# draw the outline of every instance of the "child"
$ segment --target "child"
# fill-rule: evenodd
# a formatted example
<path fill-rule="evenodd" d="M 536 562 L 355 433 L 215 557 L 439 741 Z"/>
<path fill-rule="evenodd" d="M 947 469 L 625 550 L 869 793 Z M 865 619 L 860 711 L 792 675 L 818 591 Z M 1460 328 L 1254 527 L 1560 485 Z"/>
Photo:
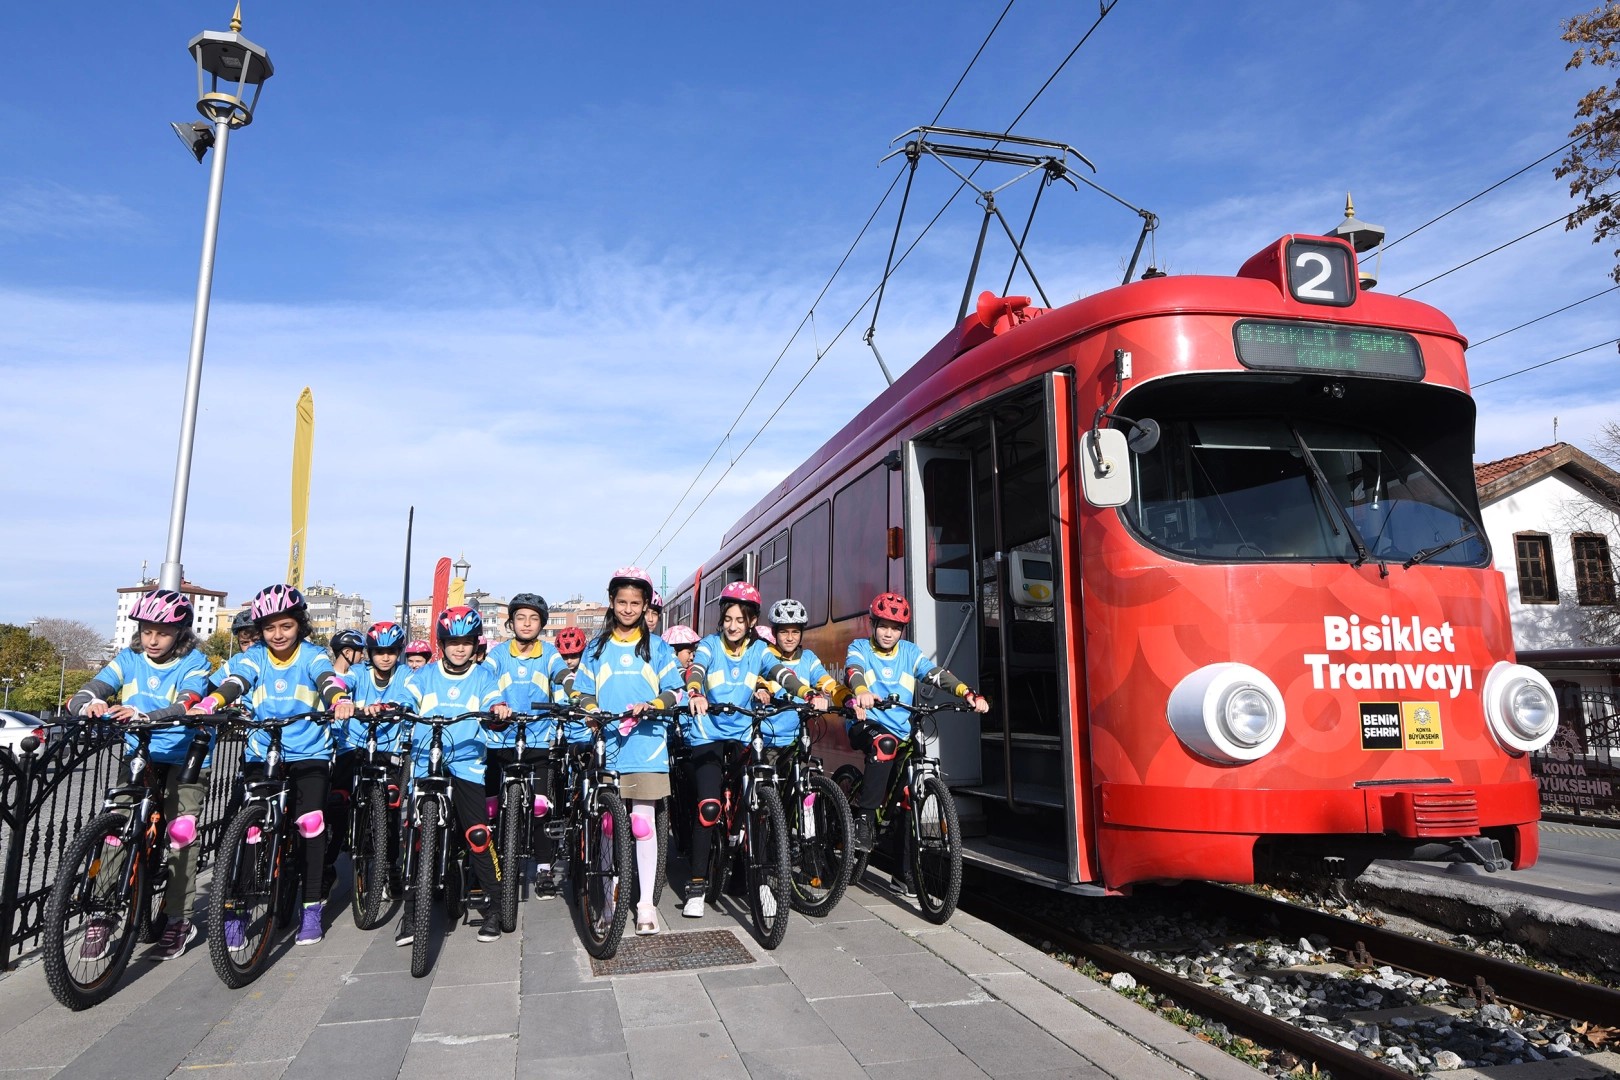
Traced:
<path fill-rule="evenodd" d="M 989 702 L 923 653 L 914 643 L 901 639 L 912 612 L 904 597 L 885 591 L 870 604 L 871 637 L 852 641 L 845 662 L 846 682 L 852 692 L 856 718 L 848 727 L 851 748 L 865 753 L 865 773 L 855 804 L 855 847 L 861 851 L 870 850 L 874 836 L 873 812 L 882 804 L 888 790 L 899 740 L 910 735 L 909 714 L 904 708 L 876 709 L 873 702 L 893 695 L 900 703 L 911 704 L 918 680 L 949 690 L 980 714 L 988 712 Z M 893 878 L 893 890 L 905 896 L 916 895 L 909 873 L 903 869 Z"/>
<path fill-rule="evenodd" d="M 664 602 L 660 592 L 654 589 L 647 611 L 646 620 L 649 632 L 656 632 L 660 624 L 664 606 Z"/>
<path fill-rule="evenodd" d="M 362 752 L 367 746 L 369 724 L 356 716 L 343 724 L 334 724 L 332 729 L 336 751 L 332 769 L 331 792 L 328 809 L 332 825 L 332 840 L 327 844 L 326 871 L 328 895 L 333 881 L 337 855 L 349 842 L 353 788 Z M 403 629 L 391 622 L 377 622 L 369 628 L 363 640 L 366 662 L 355 666 L 349 673 L 352 699 L 357 709 L 388 700 L 388 694 L 400 670 L 399 661 L 404 642 Z M 378 754 L 395 754 L 401 729 L 397 722 L 379 726 L 377 733 Z"/>
<path fill-rule="evenodd" d="M 549 608 L 542 595 L 524 592 L 509 600 L 507 627 L 514 638 L 495 646 L 484 664 L 497 675 L 497 687 L 506 703 L 515 711 L 528 713 L 538 704 L 568 704 L 568 696 L 562 685 L 562 675 L 569 669 L 557 649 L 539 638 L 549 618 Z M 525 761 L 536 763 L 535 793 L 554 799 L 549 766 L 551 743 L 555 736 L 557 720 L 551 719 L 527 726 Z M 517 762 L 515 729 L 490 737 L 485 784 L 486 797 L 499 801 L 506 766 Z M 552 900 L 559 894 L 552 870 L 555 844 L 544 827 L 536 826 L 531 832 L 537 865 L 534 889 L 537 900 Z M 520 869 L 508 866 L 504 872 L 518 873 Z"/>
<path fill-rule="evenodd" d="M 565 669 L 558 678 L 569 703 L 574 703 L 577 699 L 574 684 L 581 657 L 587 645 L 586 633 L 577 627 L 564 627 L 556 634 L 556 648 L 564 663 Z"/>
<path fill-rule="evenodd" d="M 482 625 L 481 615 L 470 607 L 456 605 L 441 613 L 435 626 L 441 657 L 437 663 L 407 673 L 389 699 L 410 706 L 418 716 L 456 716 L 467 712 L 488 711 L 503 719 L 511 711 L 502 699 L 494 672 L 474 660 Z M 464 835 L 475 876 L 488 903 L 477 937 L 478 942 L 496 942 L 501 934 L 497 897 L 500 869 L 495 859 L 484 788 L 486 744 L 490 736 L 479 721 L 470 719 L 443 728 L 441 757 L 450 776 L 454 820 L 451 835 Z M 411 743 L 412 776 L 420 778 L 428 774 L 431 758 L 432 726 L 414 722 Z M 411 896 L 395 935 L 396 946 L 412 943 L 412 903 L 433 903 L 433 897 Z"/>
<path fill-rule="evenodd" d="M 663 635 L 664 639 L 674 649 L 683 684 L 680 704 L 685 705 L 687 698 L 684 686 L 686 673 L 690 666 L 696 647 L 700 640 L 699 636 L 692 628 L 682 625 L 677 625 L 669 628 Z"/>
<path fill-rule="evenodd" d="M 768 616 L 775 641 L 767 647 L 769 654 L 824 696 L 841 705 L 849 698 L 849 691 L 836 682 L 813 651 L 802 649 L 803 632 L 809 621 L 808 611 L 802 603 L 793 599 L 784 599 L 773 605 Z M 779 750 L 795 745 L 803 722 L 798 710 L 783 710 L 762 723 L 762 735 L 768 750 Z M 779 688 L 773 683 L 756 689 L 756 695 L 762 703 L 769 702 Z"/>
<path fill-rule="evenodd" d="M 416 639 L 409 642 L 404 650 L 403 659 L 408 669 L 413 671 L 421 669 L 431 660 L 432 654 L 431 646 L 424 640 Z"/>
<path fill-rule="evenodd" d="M 235 638 L 236 652 L 245 651 L 260 640 L 258 630 L 252 619 L 250 609 L 245 608 L 234 616 L 231 628 L 231 632 Z"/>
<path fill-rule="evenodd" d="M 657 934 L 660 928 L 654 903 L 657 870 L 656 801 L 670 795 L 668 746 L 663 724 L 639 721 L 634 717 L 649 708 L 666 709 L 675 705 L 681 681 L 670 646 L 649 631 L 645 614 L 654 592 L 648 572 L 637 567 L 625 567 L 615 571 L 608 584 L 610 615 L 576 674 L 574 686 L 580 706 L 588 710 L 632 714 L 606 735 L 606 751 L 609 763 L 619 774 L 620 792 L 629 805 L 641 900 L 637 907 L 636 934 Z"/>
<path fill-rule="evenodd" d="M 119 653 L 70 700 L 69 711 L 80 716 L 114 720 L 179 718 L 207 693 L 210 665 L 192 629 L 193 605 L 181 593 L 159 589 L 139 596 L 129 616 L 139 625 L 138 641 Z M 210 780 L 206 760 L 194 778 L 183 775 L 197 730 L 184 727 L 155 730 L 151 735 L 149 767 L 161 780 L 169 843 L 168 862 L 170 877 L 164 900 L 165 923 L 162 937 L 148 955 L 157 962 L 180 958 L 198 933 L 189 915 L 195 891 L 198 854 L 198 819 Z M 86 926 L 80 952 L 82 959 L 99 961 L 111 946 L 112 921 L 93 917 Z M 210 737 L 205 732 L 197 752 L 204 753 Z M 134 736 L 125 737 L 129 751 L 137 746 Z M 123 855 L 108 848 L 110 859 Z M 116 695 L 119 705 L 109 704 Z"/>
<path fill-rule="evenodd" d="M 258 592 L 249 608 L 263 640 L 232 659 L 219 686 L 198 705 L 206 713 L 246 695 L 256 716 L 266 719 L 282 718 L 321 708 L 332 708 L 335 721 L 347 721 L 353 714 L 351 695 L 336 674 L 326 652 L 309 643 L 310 625 L 304 596 L 294 587 L 277 583 Z M 305 719 L 282 729 L 283 762 L 293 791 L 289 810 L 304 840 L 303 909 L 296 944 L 313 945 L 322 941 L 323 927 L 325 851 L 328 841 L 324 811 L 329 797 L 332 737 L 328 724 Z M 254 729 L 248 737 L 243 775 L 263 777 L 270 734 Z M 238 918 L 223 927 L 227 945 L 235 949 L 243 943 L 244 929 Z"/>
<path fill-rule="evenodd" d="M 350 677 L 351 670 L 363 663 L 366 644 L 365 638 L 355 630 L 345 629 L 333 635 L 329 645 L 334 671 L 352 691 L 356 680 Z"/>
<path fill-rule="evenodd" d="M 748 740 L 751 727 L 750 717 L 732 713 L 708 715 L 709 699 L 736 706 L 751 706 L 755 689 L 773 681 L 792 694 L 809 694 L 814 692 L 796 673 L 767 652 L 769 647 L 752 635 L 760 613 L 761 598 L 757 588 L 744 580 L 726 584 L 721 593 L 718 632 L 700 641 L 685 675 L 692 721 L 682 730 L 691 749 L 690 760 L 697 803 L 690 850 L 692 876 L 685 892 L 684 917 L 703 917 L 713 827 L 721 823 L 724 751 L 727 743 Z M 774 895 L 763 885 L 761 900 L 774 905 Z M 826 708 L 826 700 L 815 694 L 818 707 Z"/>

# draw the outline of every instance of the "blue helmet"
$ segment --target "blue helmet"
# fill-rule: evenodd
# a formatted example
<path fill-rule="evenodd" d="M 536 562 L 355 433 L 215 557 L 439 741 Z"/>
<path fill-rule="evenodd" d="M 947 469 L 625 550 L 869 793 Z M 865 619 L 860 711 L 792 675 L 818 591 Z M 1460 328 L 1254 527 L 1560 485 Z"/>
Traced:
<path fill-rule="evenodd" d="M 466 606 L 449 607 L 439 615 L 436 627 L 436 637 L 441 645 L 451 639 L 465 638 L 476 639 L 483 631 L 483 620 L 476 610 Z"/>
<path fill-rule="evenodd" d="M 405 643 L 404 631 L 398 624 L 391 622 L 377 622 L 370 627 L 366 636 L 368 650 L 401 650 Z"/>

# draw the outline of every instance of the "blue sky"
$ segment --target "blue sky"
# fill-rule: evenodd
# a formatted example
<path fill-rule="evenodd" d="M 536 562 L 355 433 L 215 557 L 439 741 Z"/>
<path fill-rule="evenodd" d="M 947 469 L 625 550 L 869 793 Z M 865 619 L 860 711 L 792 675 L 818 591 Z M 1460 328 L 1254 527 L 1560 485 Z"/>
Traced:
<path fill-rule="evenodd" d="M 247 0 L 244 29 L 276 62 L 254 125 L 232 137 L 184 555 L 188 577 L 242 599 L 285 572 L 292 405 L 306 383 L 318 415 L 307 575 L 387 605 L 398 598 L 406 506 L 417 506 L 416 594 L 438 555 L 466 554 L 477 587 L 596 595 L 609 570 L 641 552 L 774 357 L 783 361 L 717 460 L 727 463 L 878 282 L 897 203 L 891 198 L 798 339 L 792 334 L 899 167 L 877 164 L 895 135 L 932 118 L 1005 2 L 758 4 L 276 4 Z M 114 589 L 162 562 L 207 174 L 187 157 L 166 125 L 196 115 L 187 39 L 228 22 L 229 3 L 11 5 L 0 26 L 0 425 L 11 448 L 0 466 L 0 622 L 54 614 L 111 629 Z M 1163 219 L 1153 255 L 1171 273 L 1229 273 L 1278 234 L 1331 228 L 1353 190 L 1359 215 L 1399 236 L 1565 142 L 1575 101 L 1603 73 L 1565 70 L 1559 5 L 1121 1 L 1015 130 L 1073 144 L 1099 165 L 1098 182 Z M 861 320 L 823 357 L 794 400 L 679 534 L 650 545 L 674 582 L 712 551 L 723 529 L 882 387 Z M 1606 249 L 1559 225 L 1412 294 L 1447 311 L 1470 338 L 1486 337 L 1608 287 Z M 1501 458 L 1560 438 L 1580 444 L 1618 413 L 1614 353 L 1603 349 L 1480 390 L 1479 459 Z M 999 130 L 1015 116 L 1097 16 L 1094 2 L 1018 0 L 939 122 Z M 1389 251 L 1380 288 L 1399 292 L 1569 211 L 1550 161 Z M 1138 221 L 1098 195 L 1055 189 L 1045 196 L 1028 251 L 1051 297 L 1063 302 L 1118 282 Z M 949 328 L 977 227 L 977 211 L 961 201 L 893 279 L 877 338 L 891 367 L 904 368 Z M 1614 337 L 1617 292 L 1472 351 L 1476 382 Z M 953 183 L 939 169 L 918 176 L 906 239 L 940 206 Z M 1005 196 L 1017 219 L 1032 188 Z"/>

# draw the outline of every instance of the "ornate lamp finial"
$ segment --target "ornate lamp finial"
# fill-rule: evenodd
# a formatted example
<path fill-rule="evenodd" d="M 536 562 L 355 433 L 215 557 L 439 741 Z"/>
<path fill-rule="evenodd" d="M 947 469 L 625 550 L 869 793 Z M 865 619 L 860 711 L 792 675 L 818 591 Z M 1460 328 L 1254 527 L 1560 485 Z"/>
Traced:
<path fill-rule="evenodd" d="M 232 32 L 240 32 L 242 28 L 241 5 L 239 0 L 238 0 L 232 17 L 230 23 L 230 28 Z"/>

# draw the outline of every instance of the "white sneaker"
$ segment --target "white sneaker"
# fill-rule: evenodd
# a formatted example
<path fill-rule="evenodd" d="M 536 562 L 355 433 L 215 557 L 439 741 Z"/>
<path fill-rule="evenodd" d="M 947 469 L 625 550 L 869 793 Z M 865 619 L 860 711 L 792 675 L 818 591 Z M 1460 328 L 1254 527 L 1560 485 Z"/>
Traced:
<path fill-rule="evenodd" d="M 772 889 L 767 885 L 760 885 L 759 890 L 760 909 L 762 918 L 767 920 L 774 919 L 777 909 L 776 898 Z"/>
<path fill-rule="evenodd" d="M 685 903 L 682 910 L 683 916 L 689 918 L 700 918 L 704 916 L 704 910 L 705 904 L 703 892 L 698 892 L 688 898 Z"/>

